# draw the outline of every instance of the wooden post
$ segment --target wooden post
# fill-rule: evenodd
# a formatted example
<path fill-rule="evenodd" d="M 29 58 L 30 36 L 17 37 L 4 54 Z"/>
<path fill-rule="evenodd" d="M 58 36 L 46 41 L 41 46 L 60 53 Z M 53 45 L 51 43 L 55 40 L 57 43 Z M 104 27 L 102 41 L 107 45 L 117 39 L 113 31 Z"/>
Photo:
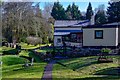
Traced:
<path fill-rule="evenodd" d="M 33 57 L 31 60 L 31 67 L 33 65 L 34 59 Z"/>

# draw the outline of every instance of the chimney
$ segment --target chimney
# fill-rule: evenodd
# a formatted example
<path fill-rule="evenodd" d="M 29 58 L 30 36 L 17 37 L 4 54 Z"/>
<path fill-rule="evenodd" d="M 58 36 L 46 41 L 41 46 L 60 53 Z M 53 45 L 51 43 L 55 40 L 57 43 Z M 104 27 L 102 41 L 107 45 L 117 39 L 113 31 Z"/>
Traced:
<path fill-rule="evenodd" d="M 90 21 L 90 25 L 94 25 L 95 21 L 94 20 L 95 16 L 94 13 L 91 17 Z"/>

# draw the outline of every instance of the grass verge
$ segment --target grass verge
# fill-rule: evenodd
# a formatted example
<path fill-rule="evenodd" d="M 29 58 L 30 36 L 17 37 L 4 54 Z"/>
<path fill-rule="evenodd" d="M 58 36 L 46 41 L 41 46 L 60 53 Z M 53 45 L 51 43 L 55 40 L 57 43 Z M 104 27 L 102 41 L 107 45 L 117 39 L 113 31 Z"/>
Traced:
<path fill-rule="evenodd" d="M 116 70 L 112 70 L 114 69 L 112 68 L 116 69 L 118 67 L 118 63 L 117 62 L 118 56 L 108 56 L 115 59 L 114 60 L 113 63 L 97 63 L 97 58 L 99 57 L 95 56 L 90 56 L 92 57 L 86 57 L 76 58 L 63 60 L 59 60 L 59 62 L 67 66 L 65 68 L 64 66 L 57 64 L 55 64 L 53 70 L 53 78 L 56 79 L 60 79 L 65 80 L 74 79 L 76 80 L 76 79 L 80 80 L 79 79 L 83 80 L 81 79 L 90 80 L 113 80 L 114 77 L 115 80 L 119 80 L 120 78 L 116 73 Z M 109 74 L 110 73 L 112 74 Z M 106 76 L 107 75 L 109 76 Z"/>

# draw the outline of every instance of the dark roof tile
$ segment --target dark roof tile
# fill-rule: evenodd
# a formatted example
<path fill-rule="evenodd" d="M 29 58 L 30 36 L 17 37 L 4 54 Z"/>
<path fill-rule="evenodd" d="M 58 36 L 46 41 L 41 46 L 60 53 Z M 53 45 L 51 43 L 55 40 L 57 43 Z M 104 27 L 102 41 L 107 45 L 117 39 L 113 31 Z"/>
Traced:
<path fill-rule="evenodd" d="M 85 26 L 89 25 L 90 21 L 88 20 L 56 20 L 54 24 L 54 27 L 68 27 L 81 26 Z"/>

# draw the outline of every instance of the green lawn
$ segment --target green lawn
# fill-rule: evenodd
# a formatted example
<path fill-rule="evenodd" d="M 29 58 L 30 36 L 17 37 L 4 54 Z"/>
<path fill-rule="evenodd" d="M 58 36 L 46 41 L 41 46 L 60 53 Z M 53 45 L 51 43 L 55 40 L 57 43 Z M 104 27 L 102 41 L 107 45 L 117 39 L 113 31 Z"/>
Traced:
<path fill-rule="evenodd" d="M 14 49 L 15 48 L 5 47 L 7 46 L 4 46 L 0 47 L 0 53 L 1 55 L 3 51 L 6 51 Z"/>
<path fill-rule="evenodd" d="M 19 54 L 19 56 L 24 56 L 29 57 L 29 51 L 22 50 Z"/>
<path fill-rule="evenodd" d="M 35 54 L 31 52 L 30 51 L 29 56 L 34 58 L 36 61 L 36 62 L 41 63 L 42 61 L 39 56 L 35 55 Z"/>
<path fill-rule="evenodd" d="M 29 45 L 26 43 L 21 43 L 18 45 L 20 45 L 22 49 L 33 49 L 44 46 L 48 45 L 52 45 L 50 44 L 39 44 L 35 46 L 30 44 Z"/>
<path fill-rule="evenodd" d="M 27 60 L 18 56 L 12 55 L 5 55 L 7 56 L 3 56 L 2 59 L 3 63 L 2 68 L 2 78 L 41 78 L 43 74 L 44 68 L 46 65 L 46 63 L 45 62 L 35 63 L 34 64 L 34 65 L 27 68 L 22 67 L 22 66 Z"/>
<path fill-rule="evenodd" d="M 2 47 L 0 47 L 0 54 L 2 54 Z"/>
<path fill-rule="evenodd" d="M 112 58 L 113 58 L 113 63 L 97 63 L 97 60 L 98 56 L 92 56 L 90 57 L 73 58 L 71 59 L 61 60 L 57 61 L 61 63 L 64 65 L 66 65 L 65 67 L 59 64 L 54 64 L 53 71 L 52 70 L 53 79 L 56 80 L 60 79 L 64 80 L 68 79 L 68 80 L 72 79 L 91 80 L 114 80 L 112 79 L 119 80 L 116 78 L 120 78 L 120 77 L 116 76 L 116 67 L 118 67 L 118 62 L 119 56 L 108 56 Z M 8 55 L 0 56 L 0 59 L 2 56 L 3 65 L 2 72 L 2 76 L 4 80 L 6 80 L 6 78 L 36 78 L 40 79 L 41 78 L 43 74 L 44 68 L 45 67 L 47 63 L 41 61 L 41 59 L 36 55 L 30 51 L 26 50 L 22 50 L 19 55 Z M 22 65 L 29 60 L 20 57 L 18 56 L 23 56 L 32 57 L 37 61 L 33 63 L 35 64 L 34 65 L 27 68 L 23 68 Z M 0 52 L 7 50 L 10 50 L 14 48 L 1 47 L 3 48 L 0 48 Z M 46 49 L 42 50 L 38 50 L 38 52 L 43 52 L 50 51 L 50 49 Z M 31 49 L 35 46 L 30 46 L 27 48 Z M 104 76 L 103 78 L 103 75 L 107 75 L 109 76 Z M 112 76 L 113 75 L 115 76 Z"/>
<path fill-rule="evenodd" d="M 6 56 L 2 56 L 2 63 L 3 61 L 2 67 L 7 66 L 9 66 L 19 64 L 24 64 L 27 60 L 28 62 L 28 60 L 15 55 L 4 55 Z"/>
<path fill-rule="evenodd" d="M 38 56 L 32 52 L 27 50 L 28 51 L 22 50 L 19 54 L 19 56 L 23 56 L 30 57 L 34 58 L 36 62 L 41 62 L 42 61 L 39 56 Z"/>
<path fill-rule="evenodd" d="M 42 78 L 43 73 L 44 69 L 44 68 L 46 65 L 46 63 L 34 63 L 34 65 L 27 68 L 23 68 L 22 65 L 22 64 L 7 66 L 3 67 L 2 70 L 2 78 L 40 78 L 38 79 Z"/>
<path fill-rule="evenodd" d="M 42 53 L 47 52 L 52 52 L 53 50 L 54 49 L 46 48 L 44 49 L 39 50 L 41 49 L 37 49 L 37 52 L 44 52 Z M 55 52 L 64 52 L 64 50 L 62 49 L 57 48 L 56 50 L 55 48 Z M 68 52 L 70 49 L 67 49 Z"/>
<path fill-rule="evenodd" d="M 111 74 L 115 74 L 116 75 L 117 71 L 115 68 L 118 67 L 118 62 L 117 64 L 118 57 L 116 56 L 112 56 L 113 59 L 114 57 L 114 62 L 112 63 L 97 63 L 97 58 L 99 57 L 95 56 L 91 56 L 93 57 L 85 57 L 70 59 L 64 60 L 60 60 L 59 62 L 65 65 L 66 65 L 66 67 L 62 66 L 59 64 L 55 64 L 53 70 L 53 78 L 56 79 L 60 79 L 62 78 L 66 80 L 66 79 L 70 80 L 68 79 L 83 79 L 83 78 L 87 80 L 89 79 L 94 80 L 107 80 L 105 79 L 109 80 L 113 80 L 113 78 L 118 78 L 118 76 L 112 76 Z M 100 77 L 101 75 L 105 74 L 103 75 L 110 75 L 105 78 L 106 77 Z M 94 79 L 95 78 L 97 79 Z"/>
<path fill-rule="evenodd" d="M 0 47 L 2 51 L 7 51 L 13 49 L 14 49 L 14 48 L 3 46 L 1 47 Z"/>
<path fill-rule="evenodd" d="M 6 80 L 6 79 L 10 80 L 8 79 L 12 78 L 10 79 L 14 78 L 18 79 L 18 78 L 22 79 L 23 78 L 38 78 L 38 79 L 42 78 L 43 73 L 44 71 L 44 67 L 45 67 L 47 63 L 41 61 L 41 59 L 36 55 L 30 51 L 26 50 L 27 51 L 23 50 L 18 54 L 20 55 L 8 55 L 0 56 L 1 59 L 2 57 L 2 63 L 3 61 L 2 68 L 2 77 L 3 79 L 1 80 Z M 22 67 L 22 66 L 26 61 L 28 62 L 30 62 L 26 59 L 18 56 L 23 56 L 32 57 L 34 58 L 36 62 L 34 62 L 34 65 L 27 68 Z M 2 51 L 0 52 L 7 50 L 5 51 L 9 50 L 11 50 L 14 48 L 5 47 L 1 47 L 0 51 Z"/>
<path fill-rule="evenodd" d="M 37 49 L 36 51 L 41 53 L 52 52 L 54 50 L 50 49 L 46 49 L 48 48 L 44 49 Z"/>

